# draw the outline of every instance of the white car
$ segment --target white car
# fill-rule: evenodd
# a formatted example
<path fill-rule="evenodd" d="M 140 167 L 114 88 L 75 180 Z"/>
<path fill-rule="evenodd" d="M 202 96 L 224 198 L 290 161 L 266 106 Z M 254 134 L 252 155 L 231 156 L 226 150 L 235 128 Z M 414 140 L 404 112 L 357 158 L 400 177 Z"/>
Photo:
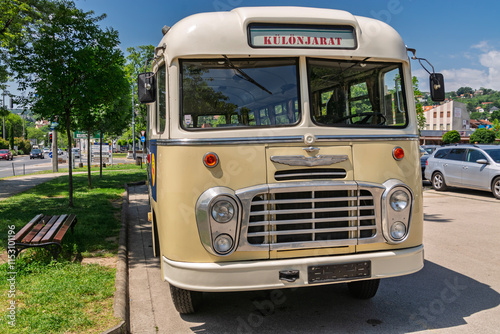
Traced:
<path fill-rule="evenodd" d="M 438 191 L 446 190 L 448 186 L 453 186 L 480 190 L 491 191 L 496 198 L 500 200 L 500 146 L 496 145 L 462 145 L 458 146 L 450 146 L 437 149 L 427 160 L 425 171 L 425 176 L 431 183 L 433 188 Z"/>

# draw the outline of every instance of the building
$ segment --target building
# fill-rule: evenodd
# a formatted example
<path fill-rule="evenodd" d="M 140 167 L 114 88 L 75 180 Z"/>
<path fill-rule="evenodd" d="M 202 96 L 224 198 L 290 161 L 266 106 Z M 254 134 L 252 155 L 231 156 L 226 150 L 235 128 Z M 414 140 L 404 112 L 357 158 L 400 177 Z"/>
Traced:
<path fill-rule="evenodd" d="M 465 131 L 470 129 L 470 117 L 465 104 L 451 100 L 449 100 L 438 106 L 427 107 L 424 109 L 424 113 L 426 120 L 426 125 L 423 130 L 440 130 L 446 132 L 452 130 Z"/>
<path fill-rule="evenodd" d="M 426 124 L 424 128 L 421 132 L 421 144 L 440 144 L 444 133 L 453 130 L 459 131 L 462 137 L 462 142 L 468 142 L 468 138 L 472 132 L 470 128 L 470 117 L 465 104 L 451 100 L 448 100 L 441 105 L 433 106 L 428 106 L 424 107 L 424 113 L 426 120 Z"/>

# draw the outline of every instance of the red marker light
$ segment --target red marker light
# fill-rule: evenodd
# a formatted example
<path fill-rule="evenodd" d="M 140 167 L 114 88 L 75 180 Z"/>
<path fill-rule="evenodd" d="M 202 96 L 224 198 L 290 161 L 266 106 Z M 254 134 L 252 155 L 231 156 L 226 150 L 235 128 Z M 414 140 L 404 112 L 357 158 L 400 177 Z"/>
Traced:
<path fill-rule="evenodd" d="M 151 154 L 148 154 L 147 157 L 147 163 L 151 163 Z"/>
<path fill-rule="evenodd" d="M 217 166 L 219 162 L 219 158 L 216 153 L 210 152 L 208 153 L 206 153 L 203 159 L 203 162 L 206 167 L 212 168 Z"/>
<path fill-rule="evenodd" d="M 395 147 L 393 150 L 393 157 L 394 159 L 399 161 L 399 160 L 403 159 L 405 154 L 403 149 L 400 147 Z"/>

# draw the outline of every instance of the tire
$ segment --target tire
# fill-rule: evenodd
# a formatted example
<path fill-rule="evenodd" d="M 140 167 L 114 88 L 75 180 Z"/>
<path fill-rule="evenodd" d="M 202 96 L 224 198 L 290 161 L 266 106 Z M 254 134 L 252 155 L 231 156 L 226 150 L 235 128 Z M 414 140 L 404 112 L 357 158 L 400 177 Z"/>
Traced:
<path fill-rule="evenodd" d="M 443 191 L 447 189 L 447 186 L 443 175 L 439 172 L 435 172 L 432 176 L 431 183 L 432 183 L 432 187 L 437 191 Z"/>
<path fill-rule="evenodd" d="M 500 199 L 500 177 L 497 177 L 493 180 L 492 185 L 492 192 L 494 196 L 496 199 Z"/>
<path fill-rule="evenodd" d="M 347 283 L 350 293 L 354 297 L 358 299 L 368 299 L 373 298 L 376 294 L 380 283 L 380 279 L 371 279 L 373 280 L 368 280 L 351 282 Z"/>
<path fill-rule="evenodd" d="M 172 300 L 177 311 L 181 314 L 191 314 L 195 313 L 198 307 L 201 302 L 202 297 L 202 293 L 198 292 L 181 289 L 174 286 L 170 285 L 170 291 Z"/>

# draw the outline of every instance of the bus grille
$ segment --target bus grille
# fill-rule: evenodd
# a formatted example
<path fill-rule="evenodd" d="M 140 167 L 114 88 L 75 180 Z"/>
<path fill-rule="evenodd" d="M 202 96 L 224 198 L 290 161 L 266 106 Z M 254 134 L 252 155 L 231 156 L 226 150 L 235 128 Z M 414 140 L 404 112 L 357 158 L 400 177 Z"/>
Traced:
<path fill-rule="evenodd" d="M 288 188 L 279 192 L 258 194 L 253 197 L 250 208 L 247 238 L 248 244 L 259 245 L 270 245 L 270 249 L 291 249 L 356 245 L 360 239 L 366 239 L 374 237 L 377 233 L 374 197 L 370 191 L 365 189 L 351 190 L 327 190 L 323 189 L 303 191 L 295 188 Z"/>
<path fill-rule="evenodd" d="M 335 168 L 321 168 L 315 169 L 307 168 L 309 169 L 304 169 L 284 170 L 275 172 L 275 180 L 280 181 L 303 180 L 328 179 L 344 179 L 347 174 L 345 169 Z"/>

